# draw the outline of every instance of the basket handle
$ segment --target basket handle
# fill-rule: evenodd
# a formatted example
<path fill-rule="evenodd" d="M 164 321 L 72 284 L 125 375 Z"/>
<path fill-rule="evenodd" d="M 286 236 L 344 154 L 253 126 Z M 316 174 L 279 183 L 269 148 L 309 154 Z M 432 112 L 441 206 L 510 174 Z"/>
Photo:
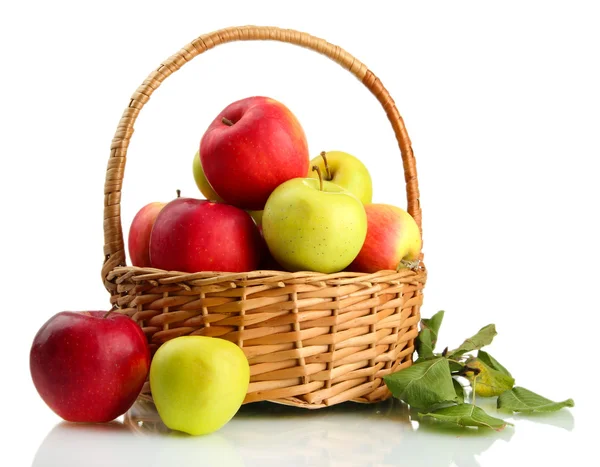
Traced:
<path fill-rule="evenodd" d="M 255 26 L 225 28 L 200 36 L 161 64 L 156 70 L 152 72 L 134 93 L 121 118 L 111 144 L 111 150 L 105 179 L 104 220 L 104 250 L 105 258 L 102 270 L 102 277 L 106 288 L 112 293 L 116 292 L 116 285 L 106 278 L 114 267 L 126 265 L 126 260 L 120 214 L 121 191 L 126 161 L 127 149 L 134 130 L 133 126 L 141 110 L 152 94 L 168 76 L 198 55 L 218 45 L 235 41 L 272 40 L 296 45 L 311 49 L 328 57 L 351 72 L 371 91 L 381 104 L 393 128 L 402 155 L 407 197 L 407 209 L 421 229 L 421 214 L 416 166 L 410 140 L 401 117 L 392 98 L 377 77 L 362 63 L 338 46 L 331 44 L 324 40 L 302 32 L 274 27 Z"/>

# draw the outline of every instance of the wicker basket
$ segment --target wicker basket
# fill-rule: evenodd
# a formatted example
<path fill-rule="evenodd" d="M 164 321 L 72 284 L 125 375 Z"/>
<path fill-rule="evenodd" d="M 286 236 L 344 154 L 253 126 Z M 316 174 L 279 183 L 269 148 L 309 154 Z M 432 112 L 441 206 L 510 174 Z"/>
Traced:
<path fill-rule="evenodd" d="M 339 47 L 305 33 L 271 27 L 244 26 L 228 28 L 200 36 L 160 65 L 135 92 L 120 121 L 113 140 L 106 174 L 104 219 L 105 259 L 102 270 L 103 281 L 118 312 L 127 314 L 143 328 L 153 352 L 163 343 L 178 336 L 199 335 L 218 337 L 232 341 L 242 348 L 250 363 L 251 379 L 245 403 L 265 400 L 309 408 L 320 408 L 351 400 L 366 403 L 381 401 L 391 396 L 381 377 L 411 365 L 426 272 L 422 262 L 417 268 L 382 271 L 372 274 L 342 272 L 331 274 L 309 272 L 255 271 L 247 273 L 202 272 L 193 274 L 127 266 L 120 214 L 121 191 L 128 147 L 136 118 L 152 94 L 166 78 L 196 56 L 218 45 L 234 41 L 273 40 L 303 46 L 325 55 L 354 74 L 379 101 L 386 113 L 397 138 L 404 166 L 408 210 L 420 227 L 421 217 L 415 160 L 403 121 L 391 97 L 379 80 L 366 66 Z M 150 387 L 146 385 L 141 395 L 150 397 Z"/>

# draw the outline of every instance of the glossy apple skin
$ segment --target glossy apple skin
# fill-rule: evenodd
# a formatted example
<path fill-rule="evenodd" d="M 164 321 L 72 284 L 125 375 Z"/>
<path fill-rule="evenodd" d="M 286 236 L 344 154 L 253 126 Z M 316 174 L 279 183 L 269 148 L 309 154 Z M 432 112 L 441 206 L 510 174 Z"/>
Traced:
<path fill-rule="evenodd" d="M 309 166 L 308 148 L 305 134 L 298 120 L 286 106 L 271 98 L 258 96 L 239 100 L 226 107 L 212 122 L 200 141 L 200 153 L 202 166 L 207 179 L 214 190 L 228 203 L 241 208 L 251 210 L 262 210 L 269 196 L 277 186 L 290 179 L 298 177 L 305 177 Z M 229 126 L 222 121 L 224 116 L 234 124 Z"/>
<path fill-rule="evenodd" d="M 160 417 L 167 427 L 194 435 L 202 435 L 216 431 L 226 424 L 239 409 L 246 395 L 250 378 L 250 371 L 247 359 L 241 348 L 229 341 L 213 337 L 197 336 L 181 336 L 163 343 L 154 355 L 150 371 L 150 383 L 155 404 Z"/>
<path fill-rule="evenodd" d="M 419 256 L 422 244 L 420 232 L 418 227 L 412 216 L 402 209 L 395 206 L 384 204 L 370 204 L 365 206 L 368 224 L 366 239 L 361 250 L 356 258 L 348 268 L 349 271 L 372 273 L 382 270 L 396 270 L 401 260 L 412 261 L 416 260 Z"/>
<path fill-rule="evenodd" d="M 289 271 L 313 271 L 325 273 L 331 273 L 343 270 L 351 263 L 359 252 L 365 239 L 367 230 L 367 221 L 364 207 L 360 200 L 346 190 L 330 182 L 324 182 L 324 188 L 321 192 L 319 181 L 309 178 L 297 178 L 286 182 L 278 187 L 270 197 L 264 209 L 262 225 L 263 234 L 269 249 L 275 260 Z"/>
<path fill-rule="evenodd" d="M 366 166 L 356 157 L 348 153 L 340 151 L 327 151 L 325 155 L 329 169 L 330 178 L 326 177 L 327 172 L 325 166 L 324 160 L 322 156 L 315 157 L 310 163 L 308 177 L 318 179 L 318 174 L 312 170 L 313 165 L 317 165 L 325 179 L 349 191 L 361 200 L 364 204 L 368 204 L 372 202 L 372 180 L 369 172 Z"/>
<path fill-rule="evenodd" d="M 42 326 L 34 338 L 30 352 L 30 369 L 32 380 L 41 398 L 55 413 L 66 421 L 96 423 L 111 421 L 123 414 L 133 405 L 147 377 L 150 366 L 150 353 L 146 338 L 140 327 L 127 316 L 113 312 L 105 319 L 106 311 L 74 312 L 64 311 L 53 316 Z"/>
<path fill-rule="evenodd" d="M 233 272 L 243 272 L 257 269 L 260 259 L 260 234 L 251 216 L 245 211 L 230 205 L 191 198 L 177 198 L 166 205 L 156 219 L 150 241 L 150 258 L 152 267 L 173 271 L 189 272 L 210 271 Z"/>
<path fill-rule="evenodd" d="M 200 191 L 205 197 L 208 201 L 224 202 L 222 198 L 216 193 L 206 178 L 204 171 L 202 167 L 201 160 L 199 155 L 199 151 L 197 151 L 194 156 L 192 169 L 195 182 Z"/>
<path fill-rule="evenodd" d="M 158 214 L 167 203 L 156 202 L 148 204 L 138 211 L 131 224 L 128 236 L 128 249 L 131 262 L 133 266 L 144 267 L 150 267 L 149 250 L 149 243 L 152 228 Z"/>

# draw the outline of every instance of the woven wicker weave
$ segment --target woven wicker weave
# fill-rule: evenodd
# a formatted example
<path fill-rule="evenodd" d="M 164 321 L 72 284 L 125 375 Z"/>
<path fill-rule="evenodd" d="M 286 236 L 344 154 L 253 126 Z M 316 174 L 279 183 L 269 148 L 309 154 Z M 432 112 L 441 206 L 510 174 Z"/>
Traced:
<path fill-rule="evenodd" d="M 153 352 L 163 343 L 178 336 L 193 335 L 213 336 L 229 340 L 242 347 L 251 365 L 251 379 L 245 403 L 264 400 L 310 408 L 319 408 L 351 400 L 359 402 L 377 402 L 391 396 L 381 377 L 411 364 L 426 272 L 422 263 L 416 268 L 365 274 L 345 272 L 326 274 L 310 272 L 255 271 L 247 273 L 202 272 L 193 274 L 127 266 L 120 214 L 121 193 L 127 150 L 137 116 L 152 94 L 166 78 L 196 56 L 218 45 L 233 41 L 274 40 L 302 46 L 326 55 L 356 76 L 378 99 L 387 115 L 397 139 L 404 166 L 407 196 L 407 210 L 421 227 L 418 184 L 414 157 L 403 121 L 391 97 L 379 80 L 366 66 L 339 47 L 305 33 L 271 27 L 244 26 L 228 28 L 201 36 L 164 62 L 152 72 L 134 94 L 120 121 L 112 143 L 106 176 L 104 221 L 105 255 L 102 277 L 117 311 L 131 316 L 144 330 Z M 141 395 L 150 396 L 150 389 L 147 384 Z"/>

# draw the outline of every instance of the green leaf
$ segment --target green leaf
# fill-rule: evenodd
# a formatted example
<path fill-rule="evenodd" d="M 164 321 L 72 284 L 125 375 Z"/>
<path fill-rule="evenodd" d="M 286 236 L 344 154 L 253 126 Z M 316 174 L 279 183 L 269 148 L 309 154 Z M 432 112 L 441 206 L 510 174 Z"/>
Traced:
<path fill-rule="evenodd" d="M 513 425 L 503 420 L 488 415 L 483 409 L 472 404 L 461 404 L 459 405 L 442 408 L 428 413 L 418 413 L 423 417 L 431 417 L 438 420 L 448 422 L 455 423 L 461 426 L 482 427 L 492 428 L 497 431 L 504 429 L 507 424 Z"/>
<path fill-rule="evenodd" d="M 565 407 L 574 407 L 574 402 L 572 398 L 561 402 L 555 402 L 545 398 L 522 387 L 515 387 L 511 390 L 507 391 L 500 395 L 497 401 L 497 407 L 500 409 L 507 409 L 516 412 L 532 413 L 539 412 L 553 412 Z"/>
<path fill-rule="evenodd" d="M 513 387 L 515 382 L 514 378 L 492 368 L 478 358 L 472 358 L 466 361 L 466 369 L 472 368 L 480 370 L 478 374 L 472 371 L 467 372 L 465 376 L 469 379 L 476 395 L 484 397 L 494 397 L 500 395 Z"/>
<path fill-rule="evenodd" d="M 464 367 L 464 363 L 456 361 L 449 361 L 449 363 L 450 371 L 453 373 L 457 372 L 461 372 Z"/>
<path fill-rule="evenodd" d="M 491 324 L 484 327 L 475 335 L 465 340 L 459 347 L 448 354 L 448 358 L 457 359 L 466 353 L 474 350 L 478 350 L 485 346 L 490 344 L 497 333 L 494 324 Z"/>
<path fill-rule="evenodd" d="M 434 356 L 433 352 L 434 348 L 434 345 L 432 341 L 431 330 L 426 328 L 421 330 L 415 342 L 415 348 L 418 354 L 418 360 L 420 361 Z"/>
<path fill-rule="evenodd" d="M 437 340 L 440 327 L 443 320 L 444 312 L 443 310 L 435 314 L 429 319 L 421 319 L 421 330 L 416 340 L 415 344 L 416 350 L 420 359 L 431 357 L 433 354 Z"/>
<path fill-rule="evenodd" d="M 455 379 L 453 377 L 453 384 L 458 401 L 459 404 L 463 404 L 465 400 L 465 394 L 463 386 Z"/>
<path fill-rule="evenodd" d="M 441 310 L 435 314 L 429 319 L 422 319 L 421 322 L 422 329 L 430 329 L 432 338 L 432 343 L 434 347 L 437 342 L 439 332 L 443 319 L 445 311 Z"/>
<path fill-rule="evenodd" d="M 512 377 L 511 373 L 488 353 L 482 350 L 479 350 L 477 356 L 481 361 L 493 369 L 498 371 L 508 376 Z"/>
<path fill-rule="evenodd" d="M 439 403 L 453 401 L 457 399 L 451 376 L 447 358 L 439 357 L 421 362 L 384 377 L 386 385 L 395 397 L 416 408 L 427 409 Z"/>

